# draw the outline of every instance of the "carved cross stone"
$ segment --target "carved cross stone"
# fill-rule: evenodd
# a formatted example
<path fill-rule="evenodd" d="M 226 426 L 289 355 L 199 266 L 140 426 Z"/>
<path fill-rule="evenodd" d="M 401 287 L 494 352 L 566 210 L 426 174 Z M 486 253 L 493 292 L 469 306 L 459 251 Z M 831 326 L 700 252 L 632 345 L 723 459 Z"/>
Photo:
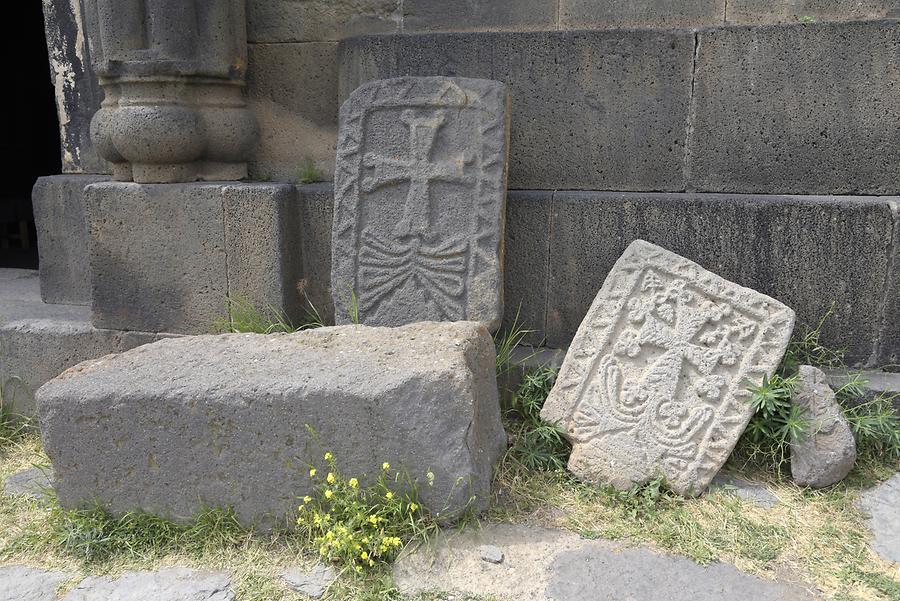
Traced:
<path fill-rule="evenodd" d="M 542 419 L 560 424 L 574 445 L 568 468 L 586 480 L 607 482 L 623 490 L 663 475 L 671 489 L 683 494 L 701 494 L 727 458 L 753 413 L 747 399 L 746 385 L 774 372 L 787 345 L 794 324 L 794 313 L 780 302 L 722 279 L 689 260 L 641 240 L 632 243 L 611 270 L 570 347 L 556 383 L 541 412 Z"/>
<path fill-rule="evenodd" d="M 346 323 L 357 318 L 363 324 L 395 326 L 418 321 L 474 320 L 484 322 L 494 330 L 502 318 L 502 252 L 508 131 L 508 105 L 505 85 L 493 81 L 437 77 L 406 77 L 369 83 L 356 90 L 341 108 L 335 187 L 332 263 L 332 289 L 337 323 Z"/>

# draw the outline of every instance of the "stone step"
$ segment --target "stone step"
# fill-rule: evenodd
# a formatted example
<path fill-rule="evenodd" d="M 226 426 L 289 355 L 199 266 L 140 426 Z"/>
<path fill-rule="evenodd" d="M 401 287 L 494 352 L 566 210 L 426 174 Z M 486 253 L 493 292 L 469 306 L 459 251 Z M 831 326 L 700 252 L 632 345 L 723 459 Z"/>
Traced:
<path fill-rule="evenodd" d="M 0 269 L 0 395 L 5 410 L 28 417 L 34 414 L 34 393 L 40 386 L 68 368 L 82 361 L 125 350 L 161 338 L 160 334 L 94 328 L 91 324 L 90 307 L 77 305 L 48 304 L 41 301 L 40 280 L 37 270 Z"/>

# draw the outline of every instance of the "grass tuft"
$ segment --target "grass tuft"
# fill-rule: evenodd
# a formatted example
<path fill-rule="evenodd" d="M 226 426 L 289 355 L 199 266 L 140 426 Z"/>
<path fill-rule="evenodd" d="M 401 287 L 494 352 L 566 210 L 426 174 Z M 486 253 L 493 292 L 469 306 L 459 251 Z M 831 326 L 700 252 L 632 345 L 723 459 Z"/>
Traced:
<path fill-rule="evenodd" d="M 326 181 L 326 177 L 323 171 L 318 168 L 313 158 L 307 155 L 301 162 L 298 171 L 298 182 L 302 184 L 307 184 L 317 182 Z"/>
<path fill-rule="evenodd" d="M 509 408 L 505 413 L 506 427 L 511 443 L 504 460 L 516 462 L 525 469 L 541 471 L 564 470 L 571 452 L 571 444 L 565 439 L 563 431 L 559 426 L 545 422 L 540 418 L 540 412 L 557 376 L 557 370 L 545 367 L 526 372 Z"/>
<path fill-rule="evenodd" d="M 306 313 L 302 322 L 295 326 L 282 310 L 269 304 L 264 309 L 260 309 L 251 301 L 244 297 L 236 296 L 228 298 L 228 318 L 218 321 L 215 325 L 215 330 L 221 333 L 258 333 L 262 334 L 283 333 L 291 333 L 321 327 L 325 325 L 320 313 L 308 298 Z"/>

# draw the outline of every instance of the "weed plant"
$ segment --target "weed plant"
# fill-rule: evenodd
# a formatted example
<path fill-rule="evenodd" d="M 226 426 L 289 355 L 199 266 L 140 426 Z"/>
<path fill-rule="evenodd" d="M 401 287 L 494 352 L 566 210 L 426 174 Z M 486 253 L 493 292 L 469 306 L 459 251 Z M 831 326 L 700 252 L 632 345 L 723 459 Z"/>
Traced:
<path fill-rule="evenodd" d="M 302 322 L 294 325 L 282 310 L 271 305 L 266 305 L 265 309 L 260 309 L 251 301 L 244 297 L 236 296 L 227 298 L 229 318 L 221 320 L 215 324 L 215 330 L 224 333 L 259 333 L 263 334 L 282 333 L 291 333 L 325 326 L 324 321 L 319 311 L 307 297 L 307 304 L 306 313 Z"/>
<path fill-rule="evenodd" d="M 307 184 L 326 180 L 324 173 L 317 167 L 313 158 L 308 156 L 301 161 L 298 171 L 298 182 L 302 184 Z"/>
<path fill-rule="evenodd" d="M 564 438 L 564 433 L 559 426 L 545 422 L 540 417 L 540 412 L 557 376 L 557 370 L 545 367 L 528 371 L 524 376 L 510 407 L 505 413 L 507 429 L 511 443 L 506 457 L 527 469 L 541 471 L 564 470 L 571 452 L 571 444 Z"/>

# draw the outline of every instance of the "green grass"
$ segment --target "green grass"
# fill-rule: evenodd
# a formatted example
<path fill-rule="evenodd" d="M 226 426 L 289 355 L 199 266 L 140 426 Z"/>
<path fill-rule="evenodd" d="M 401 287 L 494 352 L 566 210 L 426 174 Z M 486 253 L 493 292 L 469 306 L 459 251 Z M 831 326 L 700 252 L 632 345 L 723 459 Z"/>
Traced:
<path fill-rule="evenodd" d="M 318 309 L 307 299 L 307 305 L 304 319 L 298 324 L 293 324 L 283 311 L 276 307 L 267 304 L 262 310 L 246 297 L 234 296 L 227 299 L 229 317 L 221 320 L 214 324 L 215 331 L 222 333 L 259 333 L 263 334 L 280 333 L 290 333 L 325 326 L 324 321 Z"/>
<path fill-rule="evenodd" d="M 298 171 L 298 182 L 302 184 L 314 183 L 315 182 L 326 181 L 326 177 L 323 171 L 317 167 L 313 158 L 308 156 L 301 161 Z"/>

